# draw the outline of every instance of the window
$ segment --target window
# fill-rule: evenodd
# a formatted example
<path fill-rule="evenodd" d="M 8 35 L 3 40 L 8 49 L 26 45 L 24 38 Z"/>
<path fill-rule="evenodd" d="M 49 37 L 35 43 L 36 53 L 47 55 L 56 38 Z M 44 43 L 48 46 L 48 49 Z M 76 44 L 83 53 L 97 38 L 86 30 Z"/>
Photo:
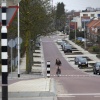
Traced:
<path fill-rule="evenodd" d="M 91 14 L 91 17 L 94 17 L 94 14 Z"/>
<path fill-rule="evenodd" d="M 87 17 L 89 15 L 87 14 L 83 14 L 83 16 Z"/>

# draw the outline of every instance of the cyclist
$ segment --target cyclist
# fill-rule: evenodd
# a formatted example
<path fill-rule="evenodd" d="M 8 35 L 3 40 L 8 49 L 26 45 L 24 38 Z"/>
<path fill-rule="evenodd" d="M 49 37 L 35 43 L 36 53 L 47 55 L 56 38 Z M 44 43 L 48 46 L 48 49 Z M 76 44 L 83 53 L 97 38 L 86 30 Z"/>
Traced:
<path fill-rule="evenodd" d="M 60 67 L 62 63 L 61 62 L 59 58 L 57 58 L 56 61 L 55 65 L 57 65 L 57 69 L 56 73 L 59 77 L 59 74 L 61 74 L 61 68 Z"/>

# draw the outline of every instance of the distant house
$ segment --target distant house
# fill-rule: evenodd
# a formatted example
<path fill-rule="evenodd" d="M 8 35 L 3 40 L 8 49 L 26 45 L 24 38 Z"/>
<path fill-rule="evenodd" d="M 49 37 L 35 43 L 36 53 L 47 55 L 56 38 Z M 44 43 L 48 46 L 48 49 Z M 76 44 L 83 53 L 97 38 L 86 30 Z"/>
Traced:
<path fill-rule="evenodd" d="M 77 29 L 77 22 L 70 22 L 70 29 L 73 30 Z"/>
<path fill-rule="evenodd" d="M 95 20 L 91 20 L 86 26 L 87 26 L 87 34 L 88 38 L 94 41 L 94 42 L 98 41 L 97 38 L 100 34 L 100 19 L 93 19 Z"/>
<path fill-rule="evenodd" d="M 87 12 L 89 11 L 85 12 L 81 12 L 80 14 L 81 22 L 81 27 L 83 31 L 84 29 L 84 23 L 87 24 L 90 20 L 90 23 L 92 19 L 95 18 L 100 18 L 100 11 L 92 12 Z"/>

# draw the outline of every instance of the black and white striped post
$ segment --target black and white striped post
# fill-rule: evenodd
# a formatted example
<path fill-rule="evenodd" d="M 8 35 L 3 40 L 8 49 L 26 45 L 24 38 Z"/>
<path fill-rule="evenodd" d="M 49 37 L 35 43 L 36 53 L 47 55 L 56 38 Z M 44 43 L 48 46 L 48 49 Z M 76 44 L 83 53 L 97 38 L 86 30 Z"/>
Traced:
<path fill-rule="evenodd" d="M 2 22 L 1 33 L 1 62 L 2 66 L 1 64 L 2 72 L 2 100 L 8 100 L 8 60 L 7 45 L 7 28 L 6 24 L 7 20 L 6 22 L 7 18 L 7 11 L 6 13 L 7 9 L 6 4 L 6 0 L 3 0 L 1 5 L 2 9 L 2 13 L 1 11 L 2 15 L 1 13 L 2 20 L 1 18 Z"/>
<path fill-rule="evenodd" d="M 47 76 L 49 79 L 50 75 L 50 61 L 47 61 Z"/>

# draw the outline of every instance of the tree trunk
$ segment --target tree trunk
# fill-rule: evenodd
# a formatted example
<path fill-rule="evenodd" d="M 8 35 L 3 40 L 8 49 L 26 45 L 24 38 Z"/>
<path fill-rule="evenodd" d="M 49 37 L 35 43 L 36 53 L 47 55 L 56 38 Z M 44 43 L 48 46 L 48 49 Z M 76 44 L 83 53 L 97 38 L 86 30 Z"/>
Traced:
<path fill-rule="evenodd" d="M 28 30 L 26 33 L 26 73 L 30 74 L 29 73 L 31 72 L 30 68 L 31 70 L 30 61 L 30 53 L 29 55 L 30 51 L 30 48 L 29 50 L 30 46 L 29 47 L 30 43 L 30 32 Z"/>

